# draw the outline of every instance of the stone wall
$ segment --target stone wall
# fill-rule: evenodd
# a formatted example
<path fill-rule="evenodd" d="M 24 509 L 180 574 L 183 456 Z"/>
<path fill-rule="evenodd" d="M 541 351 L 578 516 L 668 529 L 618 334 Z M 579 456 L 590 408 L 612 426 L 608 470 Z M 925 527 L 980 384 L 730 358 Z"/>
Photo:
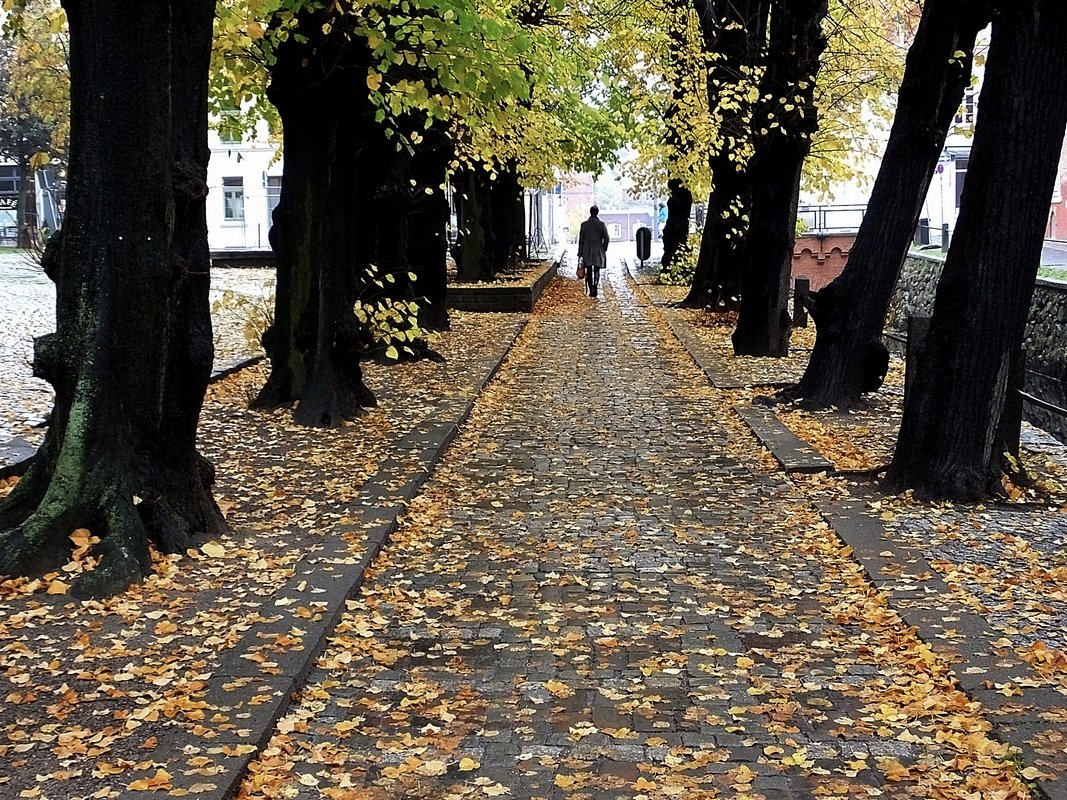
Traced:
<path fill-rule="evenodd" d="M 1027 358 L 1026 392 L 1063 408 L 1067 406 L 1067 283 L 1039 278 L 1035 286 L 1024 341 Z M 923 254 L 914 249 L 905 261 L 887 314 L 886 329 L 890 336 L 899 337 L 906 331 L 906 321 L 909 314 L 925 316 L 932 314 L 937 282 L 944 264 L 944 255 L 938 250 Z M 1041 409 L 1029 402 L 1024 408 L 1027 420 L 1067 441 L 1067 418 Z"/>
<path fill-rule="evenodd" d="M 894 333 L 902 334 L 906 331 L 908 315 L 928 316 L 932 314 L 937 283 L 944 265 L 944 255 L 939 248 L 927 253 L 920 253 L 915 250 L 911 251 L 904 263 L 893 294 L 886 320 L 886 329 Z"/>

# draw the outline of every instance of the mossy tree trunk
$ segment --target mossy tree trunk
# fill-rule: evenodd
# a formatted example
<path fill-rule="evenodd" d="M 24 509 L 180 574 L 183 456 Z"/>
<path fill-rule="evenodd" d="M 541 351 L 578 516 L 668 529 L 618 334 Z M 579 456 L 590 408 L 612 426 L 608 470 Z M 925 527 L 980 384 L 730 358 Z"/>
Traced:
<path fill-rule="evenodd" d="M 301 424 L 328 427 L 357 415 L 361 409 L 374 404 L 374 397 L 363 381 L 361 361 L 373 346 L 370 331 L 358 321 L 353 310 L 358 291 L 357 253 L 364 244 L 358 235 L 357 168 L 359 124 L 368 104 L 365 82 L 365 47 L 340 35 L 329 37 L 322 35 L 322 12 L 307 12 L 299 24 L 306 41 L 291 37 L 279 48 L 267 94 L 282 118 L 285 159 L 280 200 L 274 214 L 270 238 L 276 255 L 277 279 L 274 323 L 263 339 L 272 371 L 256 402 L 267 407 L 297 401 L 294 419 Z"/>
<path fill-rule="evenodd" d="M 845 270 L 816 295 L 811 314 L 817 328 L 815 345 L 800 384 L 781 392 L 782 399 L 803 400 L 806 407 L 847 409 L 859 402 L 862 394 L 880 388 L 888 366 L 888 353 L 881 339 L 884 321 L 899 272 L 908 251 L 937 161 L 969 80 L 976 34 L 989 22 L 988 0 L 927 0 L 907 59 L 893 125 L 875 184 Z"/>
<path fill-rule="evenodd" d="M 71 531 L 85 527 L 101 540 L 95 550 L 100 564 L 77 581 L 74 592 L 85 597 L 113 593 L 140 579 L 151 568 L 150 542 L 165 552 L 180 552 L 226 527 L 210 493 L 213 470 L 195 451 L 195 429 L 214 354 L 207 303 L 206 186 L 207 73 L 212 35 L 214 0 L 146 0 L 133 15 L 121 0 L 101 0 L 92 4 L 70 0 L 63 3 L 69 21 L 72 125 L 65 226 L 48 248 L 44 266 L 57 291 L 57 331 L 36 341 L 34 371 L 56 388 L 56 399 L 47 436 L 29 472 L 0 507 L 0 572 L 37 573 L 59 566 L 69 555 Z"/>
<path fill-rule="evenodd" d="M 827 43 L 822 24 L 827 12 L 827 0 L 773 0 L 771 10 L 768 64 L 760 83 L 760 100 L 752 121 L 756 146 L 748 171 L 753 191 L 750 220 L 741 258 L 742 286 L 737 328 L 732 337 L 735 355 L 786 356 L 792 324 L 787 309 L 789 279 L 795 233 L 795 224 L 802 167 L 818 124 L 814 93 L 821 55 Z"/>
<path fill-rule="evenodd" d="M 1003 454 L 1002 416 L 1021 344 L 1042 250 L 1045 225 L 1067 119 L 1067 17 L 1059 0 L 1015 0 L 993 3 L 993 25 L 968 173 L 955 233 L 938 286 L 930 328 L 904 412 L 896 450 L 886 478 L 890 490 L 913 489 L 918 497 L 974 501 L 1002 492 Z"/>

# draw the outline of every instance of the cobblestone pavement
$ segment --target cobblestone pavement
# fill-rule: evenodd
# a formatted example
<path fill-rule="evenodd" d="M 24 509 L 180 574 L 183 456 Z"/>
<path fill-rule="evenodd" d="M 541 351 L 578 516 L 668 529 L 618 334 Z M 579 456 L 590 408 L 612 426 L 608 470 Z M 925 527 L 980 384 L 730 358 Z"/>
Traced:
<path fill-rule="evenodd" d="M 17 435 L 36 446 L 44 430 L 38 427 L 52 407 L 53 393 L 50 385 L 32 376 L 33 338 L 55 330 L 55 288 L 30 254 L 0 254 L 0 315 L 5 325 L 4 335 L 0 340 L 0 444 Z M 273 269 L 213 269 L 211 299 L 216 302 L 227 291 L 253 296 L 269 293 L 273 284 Z M 214 314 L 217 367 L 252 354 L 244 338 L 242 313 L 222 310 Z"/>
<path fill-rule="evenodd" d="M 371 569 L 362 595 L 350 603 L 326 653 L 242 788 L 242 797 L 360 798 L 588 798 L 1029 797 L 1024 768 L 990 734 L 980 706 L 958 690 L 946 663 L 918 640 L 869 582 L 844 545 L 798 490 L 782 478 L 673 337 L 634 293 L 620 269 L 607 272 L 600 300 L 585 299 L 574 281 L 553 287 L 426 489 L 411 505 L 406 521 Z"/>

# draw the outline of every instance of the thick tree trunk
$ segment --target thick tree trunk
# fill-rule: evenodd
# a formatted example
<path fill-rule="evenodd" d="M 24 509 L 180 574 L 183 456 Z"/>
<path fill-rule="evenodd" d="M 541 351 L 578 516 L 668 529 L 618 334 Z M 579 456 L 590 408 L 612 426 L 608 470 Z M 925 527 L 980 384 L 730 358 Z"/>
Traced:
<path fill-rule="evenodd" d="M 1067 20 L 1058 0 L 1018 0 L 994 3 L 993 28 L 967 180 L 956 229 L 939 285 L 925 351 L 906 404 L 897 446 L 885 483 L 893 491 L 912 488 L 919 497 L 973 501 L 1002 491 L 1002 415 L 1015 361 L 1021 344 L 1043 242 L 1043 234 L 1067 118 Z"/>
<path fill-rule="evenodd" d="M 419 326 L 426 330 L 448 330 L 449 324 L 446 300 L 447 286 L 447 229 L 450 208 L 442 188 L 446 180 L 448 161 L 447 138 L 437 130 L 425 135 L 413 154 L 404 149 L 398 151 L 393 140 L 386 138 L 380 125 L 368 117 L 361 121 L 361 151 L 359 157 L 359 220 L 367 222 L 361 235 L 358 262 L 362 268 L 375 263 L 379 275 L 391 275 L 383 289 L 366 283 L 368 295 L 419 302 Z M 422 341 L 417 349 L 426 352 L 426 343 Z"/>
<path fill-rule="evenodd" d="M 704 52 L 713 57 L 707 77 L 708 105 L 718 132 L 719 142 L 710 160 L 712 182 L 693 283 L 681 306 L 696 308 L 717 308 L 723 302 L 728 303 L 739 294 L 741 278 L 737 255 L 746 226 L 745 217 L 751 197 L 751 180 L 747 173 L 748 149 L 752 140 L 751 121 L 753 105 L 746 95 L 752 81 L 751 72 L 762 53 L 767 32 L 769 1 L 765 0 L 694 0 L 702 31 Z"/>
<path fill-rule="evenodd" d="M 71 549 L 70 532 L 85 527 L 101 540 L 95 551 L 102 561 L 78 581 L 74 591 L 84 596 L 112 593 L 139 579 L 151 568 L 150 541 L 166 552 L 182 552 L 200 535 L 222 531 L 223 521 L 210 495 L 211 469 L 195 452 L 195 428 L 212 355 L 201 254 L 207 250 L 202 201 L 206 194 L 206 87 L 214 0 L 185 0 L 180 9 L 169 0 L 146 0 L 133 16 L 120 0 L 101 0 L 92 5 L 66 0 L 70 39 L 72 129 L 65 226 L 46 254 L 46 270 L 57 286 L 57 331 L 36 341 L 34 372 L 54 385 L 56 399 L 47 436 L 28 474 L 1 507 L 0 572 L 36 573 L 61 565 Z M 183 51 L 172 60 L 173 34 L 178 31 Z"/>
<path fill-rule="evenodd" d="M 760 83 L 760 101 L 753 119 L 756 147 L 748 172 L 754 191 L 750 221 L 741 261 L 742 285 L 737 329 L 731 337 L 736 355 L 786 356 L 792 324 L 787 310 L 789 277 L 795 233 L 796 212 L 802 167 L 818 124 L 814 92 L 820 57 L 827 43 L 821 26 L 827 12 L 827 0 L 775 0 L 772 4 L 768 66 Z"/>
<path fill-rule="evenodd" d="M 852 408 L 864 393 L 879 389 L 888 366 L 888 354 L 881 339 L 885 316 L 902 263 L 907 254 L 936 163 L 970 77 L 975 37 L 988 21 L 988 0 L 927 0 L 908 56 L 890 139 L 845 271 L 816 295 L 812 315 L 817 327 L 816 343 L 800 384 L 781 393 L 783 399 L 803 399 L 806 408 Z"/>
<path fill-rule="evenodd" d="M 353 63 L 364 51 L 351 42 L 326 40 L 321 33 L 323 19 L 309 11 L 300 28 L 308 33 L 305 43 L 293 37 L 279 49 L 267 94 L 282 118 L 285 159 L 280 198 L 270 236 L 277 263 L 275 319 L 263 342 L 271 363 L 271 374 L 256 403 L 269 407 L 298 400 L 293 419 L 302 424 L 334 427 L 375 402 L 365 384 L 360 363 L 372 346 L 371 332 L 356 319 L 353 309 L 357 294 L 357 250 L 366 245 L 357 234 L 357 137 L 359 121 L 367 106 L 366 89 Z"/>
<path fill-rule="evenodd" d="M 422 329 L 433 331 L 449 330 L 450 324 L 447 305 L 447 228 L 449 220 L 449 205 L 443 190 L 447 175 L 448 152 L 442 135 L 435 146 L 417 150 L 412 163 L 412 178 L 416 183 L 413 201 L 407 211 L 407 254 L 410 267 L 416 276 L 415 290 L 420 299 L 419 324 Z"/>
<path fill-rule="evenodd" d="M 693 199 L 692 194 L 689 190 L 680 180 L 672 179 L 668 182 L 669 195 L 667 202 L 667 219 L 663 227 L 662 237 L 663 245 L 663 254 L 661 258 L 661 270 L 669 269 L 680 247 L 687 241 L 689 232 L 689 219 L 692 211 Z"/>
<path fill-rule="evenodd" d="M 516 167 L 511 164 L 498 171 L 496 179 L 490 183 L 490 211 L 489 218 L 494 231 L 488 240 L 492 243 L 491 256 L 491 268 L 494 274 L 506 268 L 514 267 L 518 261 L 526 257 L 525 218 L 523 191 Z"/>
<path fill-rule="evenodd" d="M 474 282 L 491 280 L 496 271 L 490 255 L 494 250 L 490 217 L 488 174 L 477 168 L 468 168 L 456 174 L 454 183 L 459 233 L 458 240 L 457 276 L 458 282 Z"/>

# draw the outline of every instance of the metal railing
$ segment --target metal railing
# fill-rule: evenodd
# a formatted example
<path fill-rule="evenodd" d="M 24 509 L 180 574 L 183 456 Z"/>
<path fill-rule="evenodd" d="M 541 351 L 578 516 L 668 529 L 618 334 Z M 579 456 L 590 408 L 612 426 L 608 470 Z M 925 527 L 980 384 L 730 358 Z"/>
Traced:
<path fill-rule="evenodd" d="M 831 233 L 852 232 L 858 230 L 866 211 L 866 204 L 827 204 L 825 205 L 802 205 L 798 207 L 797 218 L 805 232 L 818 235 Z"/>

